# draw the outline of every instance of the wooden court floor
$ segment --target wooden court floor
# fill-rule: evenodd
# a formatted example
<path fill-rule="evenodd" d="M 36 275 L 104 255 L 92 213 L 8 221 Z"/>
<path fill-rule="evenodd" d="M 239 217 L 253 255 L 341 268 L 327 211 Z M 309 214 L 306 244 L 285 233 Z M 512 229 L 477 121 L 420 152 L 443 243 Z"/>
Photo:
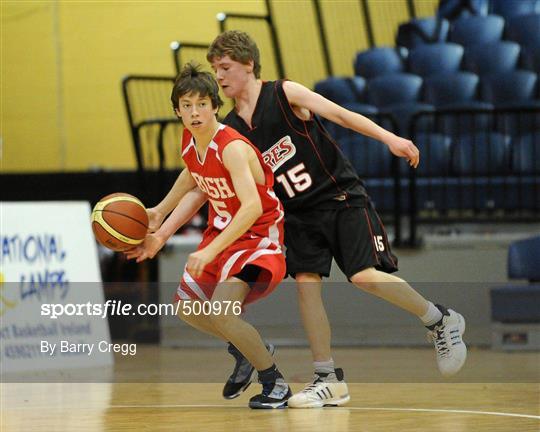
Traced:
<path fill-rule="evenodd" d="M 292 409 L 256 411 L 247 408 L 248 399 L 260 389 L 256 383 L 237 399 L 228 401 L 221 398 L 222 379 L 230 372 L 232 363 L 224 349 L 172 349 L 140 345 L 135 357 L 117 357 L 108 382 L 80 383 L 2 383 L 0 390 L 0 431 L 255 431 L 337 431 L 426 431 L 459 432 L 467 431 L 514 432 L 540 431 L 540 353 L 503 353 L 471 348 L 468 362 L 459 376 L 447 380 L 437 374 L 431 349 L 375 348 L 339 348 L 334 350 L 335 360 L 345 371 L 352 400 L 346 407 L 317 409 Z M 300 390 L 311 375 L 310 356 L 308 349 L 280 348 L 275 358 L 295 391 Z M 64 379 L 70 374 L 63 371 Z"/>

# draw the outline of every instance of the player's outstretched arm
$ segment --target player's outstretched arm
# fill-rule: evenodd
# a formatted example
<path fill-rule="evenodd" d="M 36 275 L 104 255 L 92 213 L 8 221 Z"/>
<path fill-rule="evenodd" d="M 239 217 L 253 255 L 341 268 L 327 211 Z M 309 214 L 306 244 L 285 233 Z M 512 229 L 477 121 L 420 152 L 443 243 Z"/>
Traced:
<path fill-rule="evenodd" d="M 249 165 L 250 156 L 255 156 L 253 149 L 247 144 L 239 139 L 228 144 L 224 150 L 222 156 L 224 166 L 230 172 L 235 192 L 241 204 L 239 209 L 227 227 L 209 244 L 204 248 L 191 254 L 188 259 L 187 268 L 195 278 L 202 273 L 204 266 L 210 262 L 221 252 L 246 232 L 262 214 L 262 204 L 258 192 L 255 180 Z"/>
<path fill-rule="evenodd" d="M 283 83 L 283 88 L 288 100 L 293 106 L 305 108 L 333 122 L 362 134 L 378 140 L 386 144 L 394 155 L 406 158 L 411 166 L 417 168 L 420 156 L 418 148 L 409 140 L 402 138 L 383 128 L 366 117 L 348 110 L 323 97 L 298 83 L 287 81 Z"/>
<path fill-rule="evenodd" d="M 149 218 L 149 231 L 154 232 L 158 230 L 166 216 L 173 211 L 183 196 L 189 191 L 197 186 L 188 169 L 183 169 L 170 190 L 160 203 L 155 207 L 147 209 L 147 211 Z"/>

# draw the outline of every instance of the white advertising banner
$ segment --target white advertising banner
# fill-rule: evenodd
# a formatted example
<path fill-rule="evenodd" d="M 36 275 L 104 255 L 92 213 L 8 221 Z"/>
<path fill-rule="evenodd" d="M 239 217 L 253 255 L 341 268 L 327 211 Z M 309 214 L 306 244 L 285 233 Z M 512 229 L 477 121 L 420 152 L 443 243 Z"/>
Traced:
<path fill-rule="evenodd" d="M 18 372 L 98 367 L 113 364 L 113 354 L 110 349 L 110 338 L 107 317 L 90 314 L 105 303 L 95 242 L 90 225 L 90 205 L 86 202 L 2 202 L 0 207 L 0 367 L 2 375 Z"/>

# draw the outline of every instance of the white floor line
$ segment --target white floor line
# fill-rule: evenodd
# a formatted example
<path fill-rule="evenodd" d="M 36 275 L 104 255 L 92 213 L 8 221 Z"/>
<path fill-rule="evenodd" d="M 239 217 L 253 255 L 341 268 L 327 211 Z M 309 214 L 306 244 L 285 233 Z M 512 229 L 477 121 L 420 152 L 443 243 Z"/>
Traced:
<path fill-rule="evenodd" d="M 483 415 L 511 417 L 526 418 L 540 420 L 540 416 L 535 415 L 500 412 L 466 410 L 444 409 L 412 408 L 399 408 L 377 407 L 334 407 L 330 408 L 325 408 L 325 410 L 352 410 L 375 411 L 391 411 L 414 412 L 426 412 L 445 413 L 460 414 Z M 246 408 L 246 405 L 230 405 L 214 404 L 216 405 L 204 404 L 197 405 L 192 405 L 111 405 L 110 408 L 115 409 L 131 409 L 135 408 L 150 409 L 181 408 Z"/>

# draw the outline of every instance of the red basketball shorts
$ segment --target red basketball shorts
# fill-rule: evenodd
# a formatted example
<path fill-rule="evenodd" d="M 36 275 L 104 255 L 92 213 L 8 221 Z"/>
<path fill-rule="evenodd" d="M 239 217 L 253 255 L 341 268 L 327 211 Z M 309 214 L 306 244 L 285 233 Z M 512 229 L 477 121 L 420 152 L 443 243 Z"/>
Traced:
<path fill-rule="evenodd" d="M 280 246 L 272 242 L 269 238 L 257 236 L 250 232 L 248 232 L 227 248 L 205 267 L 203 272 L 199 277 L 195 278 L 185 269 L 175 295 L 174 301 L 185 300 L 199 300 L 206 301 L 211 299 L 217 284 L 225 281 L 239 272 L 248 264 L 257 266 L 261 268 L 259 276 L 245 300 L 243 305 L 251 303 L 270 294 L 286 275 L 286 265 L 284 256 Z M 200 250 L 210 243 L 220 232 L 216 230 L 205 231 L 203 239 L 196 250 Z"/>

